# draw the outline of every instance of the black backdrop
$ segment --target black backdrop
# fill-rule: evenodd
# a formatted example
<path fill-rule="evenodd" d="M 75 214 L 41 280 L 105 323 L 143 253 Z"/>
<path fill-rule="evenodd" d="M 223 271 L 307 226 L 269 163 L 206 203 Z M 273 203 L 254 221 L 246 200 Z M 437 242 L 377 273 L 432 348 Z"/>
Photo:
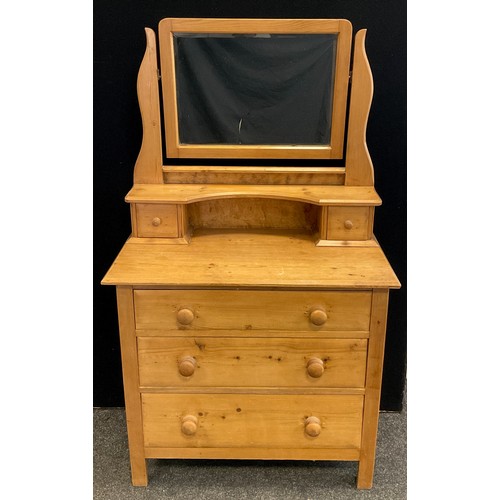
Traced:
<path fill-rule="evenodd" d="M 367 27 L 366 49 L 373 73 L 375 88 L 367 133 L 367 139 L 375 170 L 375 186 L 384 203 L 376 209 L 374 233 L 403 285 L 401 290 L 391 292 L 388 322 L 381 409 L 386 410 L 401 410 L 406 373 L 406 76 L 406 2 L 402 0 L 381 0 L 374 2 L 358 0 L 257 0 L 251 1 L 229 0 L 175 0 L 163 1 L 101 0 L 94 3 L 94 330 L 94 406 L 124 406 L 115 293 L 114 287 L 103 287 L 99 283 L 130 233 L 130 211 L 123 198 L 132 185 L 133 167 L 141 145 L 142 128 L 136 93 L 136 78 L 145 48 L 144 26 L 157 30 L 159 20 L 165 17 L 292 18 L 347 18 L 353 25 L 353 32 Z"/>

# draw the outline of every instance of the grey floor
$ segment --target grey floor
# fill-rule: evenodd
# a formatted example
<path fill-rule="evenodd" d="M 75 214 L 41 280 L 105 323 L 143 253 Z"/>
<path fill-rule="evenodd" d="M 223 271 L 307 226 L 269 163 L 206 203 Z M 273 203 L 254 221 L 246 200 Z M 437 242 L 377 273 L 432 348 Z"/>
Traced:
<path fill-rule="evenodd" d="M 403 413 L 381 413 L 380 418 L 374 486 L 371 490 L 357 490 L 355 486 L 357 470 L 357 462 L 303 462 L 196 460 L 148 460 L 149 485 L 145 488 L 130 486 L 130 480 L 125 416 L 122 408 L 94 408 L 94 500 L 129 499 L 222 499 L 227 500 L 260 499 L 313 500 L 328 499 L 345 500 L 349 499 L 396 500 L 406 500 L 406 404 Z"/>

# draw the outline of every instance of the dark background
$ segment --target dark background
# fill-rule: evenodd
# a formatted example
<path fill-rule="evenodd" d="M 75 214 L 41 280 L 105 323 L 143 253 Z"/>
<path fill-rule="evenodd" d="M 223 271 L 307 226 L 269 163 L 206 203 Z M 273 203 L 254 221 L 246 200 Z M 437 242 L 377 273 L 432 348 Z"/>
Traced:
<path fill-rule="evenodd" d="M 384 203 L 376 211 L 374 231 L 380 244 L 403 285 L 401 290 L 391 292 L 390 297 L 381 409 L 401 411 L 406 373 L 406 2 L 402 0 L 357 1 L 353 0 L 256 0 L 252 1 L 228 0 L 177 0 L 161 1 L 101 0 L 94 3 L 94 316 L 94 406 L 124 406 L 115 293 L 114 287 L 101 286 L 100 282 L 130 233 L 130 211 L 123 198 L 132 186 L 133 168 L 141 145 L 142 127 L 136 92 L 136 77 L 145 49 L 144 27 L 149 27 L 157 31 L 158 22 L 165 17 L 294 18 L 346 18 L 353 24 L 353 36 L 359 29 L 367 28 L 366 48 L 374 79 L 375 90 L 367 131 L 367 140 L 375 171 L 375 186 Z"/>

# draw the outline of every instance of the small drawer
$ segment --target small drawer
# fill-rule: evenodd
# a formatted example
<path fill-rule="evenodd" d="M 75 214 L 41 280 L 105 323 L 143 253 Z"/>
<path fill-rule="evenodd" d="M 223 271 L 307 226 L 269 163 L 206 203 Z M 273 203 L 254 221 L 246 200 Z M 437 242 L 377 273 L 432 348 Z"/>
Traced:
<path fill-rule="evenodd" d="M 171 204 L 145 204 L 135 203 L 137 231 L 137 237 L 154 237 L 175 238 L 179 237 L 178 220 L 178 209 L 177 205 Z"/>
<path fill-rule="evenodd" d="M 373 213 L 373 207 L 328 207 L 327 218 L 327 234 L 326 238 L 329 240 L 345 240 L 358 241 L 367 240 L 372 238 Z"/>
<path fill-rule="evenodd" d="M 303 395 L 201 394 L 147 394 L 142 395 L 144 447 L 161 447 L 178 448 L 195 447 L 314 448 L 359 448 L 361 439 L 363 395 L 337 395 L 331 396 Z"/>
<path fill-rule="evenodd" d="M 138 349 L 140 386 L 148 387 L 271 387 L 277 384 L 281 387 L 331 387 L 363 387 L 365 379 L 367 339 L 318 339 L 310 340 L 286 338 L 222 338 L 204 337 L 198 338 L 138 337 Z"/>
<path fill-rule="evenodd" d="M 343 291 L 321 292 L 276 291 L 184 290 L 136 290 L 134 294 L 136 322 L 136 329 L 193 330 L 199 332 L 203 331 L 232 330 L 245 331 L 248 335 L 260 331 L 299 331 L 303 332 L 332 331 L 347 331 L 368 332 L 370 319 L 371 291 Z"/>

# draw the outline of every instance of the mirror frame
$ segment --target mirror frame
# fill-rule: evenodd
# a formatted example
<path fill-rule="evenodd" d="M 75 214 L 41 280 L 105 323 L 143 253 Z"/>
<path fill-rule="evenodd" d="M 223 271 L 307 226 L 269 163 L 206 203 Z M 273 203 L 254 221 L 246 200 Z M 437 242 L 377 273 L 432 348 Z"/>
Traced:
<path fill-rule="evenodd" d="M 340 19 L 202 19 L 193 18 L 189 19 L 167 18 L 159 22 L 159 39 L 165 131 L 167 157 L 174 158 L 240 158 L 249 159 L 253 158 L 314 159 L 342 159 L 343 155 L 352 35 L 352 25 L 348 20 Z M 275 145 L 181 144 L 179 140 L 174 42 L 174 33 L 218 33 L 241 34 L 255 33 L 284 34 L 338 34 L 333 94 L 333 102 L 330 143 L 326 145 Z"/>

